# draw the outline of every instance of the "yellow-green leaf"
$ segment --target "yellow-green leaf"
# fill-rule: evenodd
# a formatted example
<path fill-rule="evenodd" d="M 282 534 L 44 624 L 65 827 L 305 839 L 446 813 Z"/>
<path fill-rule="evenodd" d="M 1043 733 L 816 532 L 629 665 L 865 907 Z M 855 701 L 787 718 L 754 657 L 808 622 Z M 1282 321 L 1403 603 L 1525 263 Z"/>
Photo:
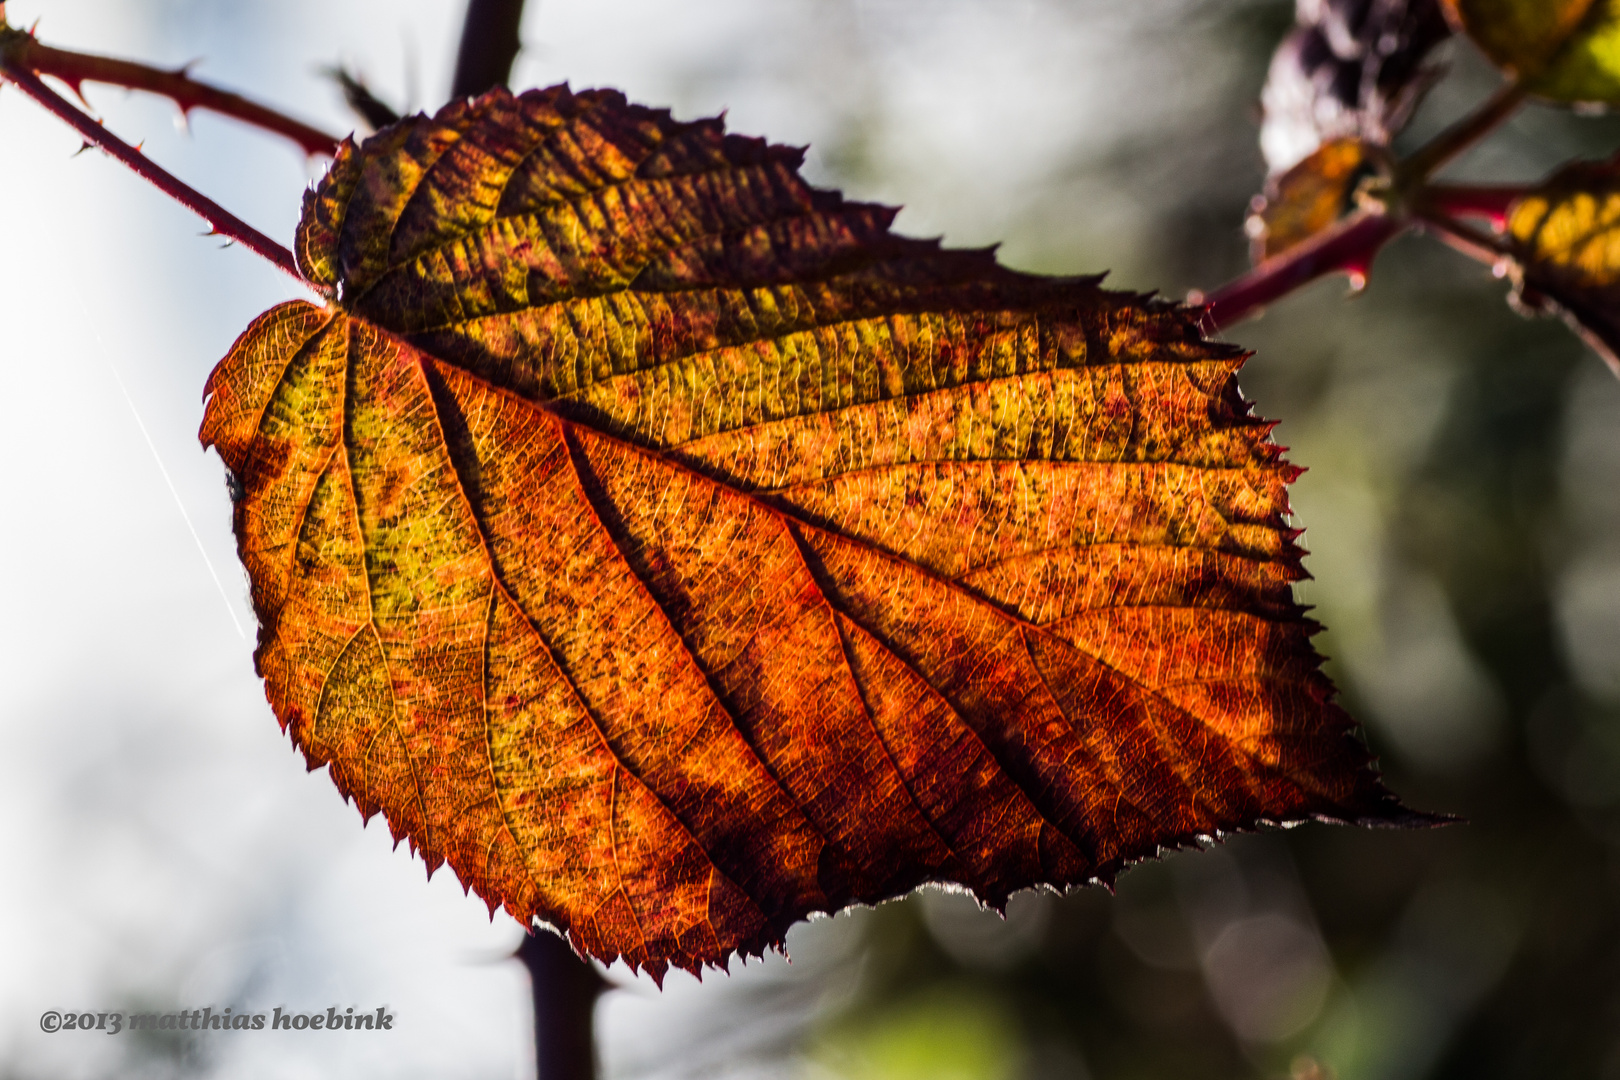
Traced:
<path fill-rule="evenodd" d="M 1518 257 L 1516 299 L 1521 307 L 1531 311 L 1561 314 L 1620 375 L 1620 170 L 1614 162 L 1582 162 L 1566 167 L 1513 207 L 1507 229 Z"/>
<path fill-rule="evenodd" d="M 1444 0 L 1450 18 L 1499 66 L 1519 79 L 1532 94 L 1561 103 L 1620 103 L 1620 0 Z"/>

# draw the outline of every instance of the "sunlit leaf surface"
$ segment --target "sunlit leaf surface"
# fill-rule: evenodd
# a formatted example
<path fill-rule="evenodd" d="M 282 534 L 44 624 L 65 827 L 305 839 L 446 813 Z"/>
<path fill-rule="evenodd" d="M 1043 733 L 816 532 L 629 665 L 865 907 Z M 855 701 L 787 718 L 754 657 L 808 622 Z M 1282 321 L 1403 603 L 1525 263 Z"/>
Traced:
<path fill-rule="evenodd" d="M 1260 144 L 1273 177 L 1293 167 L 1328 142 L 1355 139 L 1376 146 L 1388 145 L 1402 128 L 1441 69 L 1430 58 L 1434 49 L 1452 34 L 1438 0 L 1313 0 L 1296 5 L 1296 25 L 1278 46 L 1272 58 L 1262 96 L 1264 115 Z"/>
<path fill-rule="evenodd" d="M 276 716 L 345 793 L 492 904 L 563 927 L 580 950 L 663 972 L 771 947 L 806 913 L 899 895 L 926 881 L 957 882 L 995 905 L 1019 888 L 1109 880 L 1128 860 L 1262 821 L 1408 819 L 1380 784 L 1324 676 L 1291 585 L 1302 573 L 1285 491 L 1295 474 L 1236 390 L 1241 352 L 1202 340 L 1185 308 L 1100 290 L 1092 279 L 1035 277 L 888 231 L 893 212 L 809 188 L 797 174 L 800 153 L 629 105 L 617 93 L 553 90 L 514 97 L 500 90 L 347 146 L 306 204 L 297 253 L 310 280 L 339 298 L 328 308 L 289 302 L 259 318 L 211 376 L 204 432 L 240 483 L 235 525 L 262 627 L 258 660 Z"/>

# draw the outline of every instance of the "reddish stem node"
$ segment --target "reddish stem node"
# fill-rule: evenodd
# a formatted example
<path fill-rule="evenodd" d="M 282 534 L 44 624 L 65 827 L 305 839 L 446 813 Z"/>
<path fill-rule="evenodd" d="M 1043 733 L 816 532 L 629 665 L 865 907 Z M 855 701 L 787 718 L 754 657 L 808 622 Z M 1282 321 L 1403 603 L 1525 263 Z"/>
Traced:
<path fill-rule="evenodd" d="M 0 52 L 4 52 L 11 70 L 24 69 L 62 80 L 84 101 L 81 89 L 84 82 L 97 82 L 155 93 L 169 98 L 185 113 L 200 108 L 228 116 L 295 141 L 307 154 L 333 156 L 340 141 L 329 134 L 244 97 L 192 79 L 186 67 L 171 72 L 135 62 L 63 50 L 41 44 L 29 34 L 0 27 Z"/>
<path fill-rule="evenodd" d="M 240 243 L 294 277 L 307 287 L 311 287 L 301 274 L 291 252 L 166 171 L 82 112 L 43 83 L 33 72 L 18 68 L 0 53 L 0 75 L 79 133 L 86 142 L 94 145 L 121 162 L 175 200 L 205 219 L 213 232 Z"/>
<path fill-rule="evenodd" d="M 1333 273 L 1349 274 L 1354 288 L 1362 287 L 1374 257 L 1384 244 L 1407 227 L 1407 223 L 1385 213 L 1361 212 L 1262 263 L 1248 273 L 1206 296 L 1193 295 L 1188 301 L 1203 306 L 1202 326 L 1208 334 L 1226 328 L 1253 314 L 1271 302 L 1320 277 Z"/>
<path fill-rule="evenodd" d="M 1416 212 L 1422 230 L 1433 235 L 1454 249 L 1491 268 L 1496 277 L 1505 277 L 1512 266 L 1514 255 L 1508 246 L 1496 237 L 1482 233 L 1444 214 L 1435 212 L 1426 207 L 1420 207 Z"/>
<path fill-rule="evenodd" d="M 1468 150 L 1510 116 L 1525 99 L 1526 91 L 1516 80 L 1507 82 L 1471 112 L 1396 166 L 1392 194 L 1385 205 L 1364 210 L 1254 268 L 1247 274 L 1206 296 L 1195 292 L 1188 302 L 1203 307 L 1203 327 L 1210 333 L 1240 321 L 1272 301 L 1327 273 L 1342 272 L 1349 276 L 1353 291 L 1363 289 L 1373 259 L 1384 244 L 1419 220 L 1444 240 L 1480 258 L 1485 251 L 1501 251 L 1487 238 L 1482 239 L 1456 221 L 1456 217 L 1486 217 L 1500 231 L 1514 202 L 1526 193 L 1520 189 L 1428 184 L 1427 179 Z"/>

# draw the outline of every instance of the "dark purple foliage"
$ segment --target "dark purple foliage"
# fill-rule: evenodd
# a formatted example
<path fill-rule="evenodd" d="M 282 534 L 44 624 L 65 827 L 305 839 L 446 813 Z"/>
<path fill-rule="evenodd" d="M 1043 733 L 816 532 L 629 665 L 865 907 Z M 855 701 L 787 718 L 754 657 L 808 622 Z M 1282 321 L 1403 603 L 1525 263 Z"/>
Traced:
<path fill-rule="evenodd" d="M 1277 173 L 1300 161 L 1326 140 L 1351 137 L 1386 145 L 1407 119 L 1436 74 L 1436 65 L 1427 61 L 1431 51 L 1451 34 L 1437 0 L 1298 0 L 1295 28 L 1275 53 L 1262 99 L 1266 116 L 1260 140 L 1270 172 Z"/>

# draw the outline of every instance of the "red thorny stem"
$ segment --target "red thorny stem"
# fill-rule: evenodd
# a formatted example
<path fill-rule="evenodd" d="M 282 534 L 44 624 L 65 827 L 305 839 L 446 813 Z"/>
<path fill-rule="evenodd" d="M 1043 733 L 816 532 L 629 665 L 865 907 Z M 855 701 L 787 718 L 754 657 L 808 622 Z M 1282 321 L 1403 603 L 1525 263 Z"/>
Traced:
<path fill-rule="evenodd" d="M 1246 274 L 1208 294 L 1193 292 L 1187 302 L 1203 308 L 1202 326 L 1207 334 L 1229 327 L 1303 285 L 1332 273 L 1346 273 L 1359 290 L 1376 255 L 1389 240 L 1412 227 L 1434 232 L 1445 242 L 1493 266 L 1504 256 L 1502 247 L 1454 220 L 1458 217 L 1485 217 L 1500 229 L 1513 203 L 1525 194 L 1524 189 L 1429 184 L 1427 179 L 1498 126 L 1524 100 L 1524 90 L 1510 81 L 1474 110 L 1399 164 L 1388 196 L 1356 212 L 1313 237 L 1261 263 Z"/>
<path fill-rule="evenodd" d="M 214 233 L 240 243 L 307 285 L 290 251 L 173 176 L 50 89 L 31 71 L 17 68 L 4 52 L 0 52 L 0 79 L 8 81 L 77 131 L 87 143 L 96 146 L 121 162 L 165 193 L 205 219 Z"/>
<path fill-rule="evenodd" d="M 199 108 L 225 115 L 293 140 L 308 154 L 333 156 L 340 140 L 327 133 L 242 96 L 193 79 L 185 68 L 170 71 L 131 61 L 69 51 L 44 45 L 23 31 L 0 26 L 0 50 L 13 70 L 22 69 L 61 80 L 83 99 L 81 89 L 84 82 L 102 83 L 150 92 L 169 98 L 185 113 Z"/>
<path fill-rule="evenodd" d="M 1207 295 L 1193 294 L 1188 302 L 1204 308 L 1202 326 L 1208 334 L 1237 323 L 1275 300 L 1316 279 L 1335 272 L 1348 273 L 1358 288 L 1379 249 L 1391 238 L 1408 227 L 1408 223 L 1386 213 L 1363 211 L 1262 263 L 1248 273 Z"/>

